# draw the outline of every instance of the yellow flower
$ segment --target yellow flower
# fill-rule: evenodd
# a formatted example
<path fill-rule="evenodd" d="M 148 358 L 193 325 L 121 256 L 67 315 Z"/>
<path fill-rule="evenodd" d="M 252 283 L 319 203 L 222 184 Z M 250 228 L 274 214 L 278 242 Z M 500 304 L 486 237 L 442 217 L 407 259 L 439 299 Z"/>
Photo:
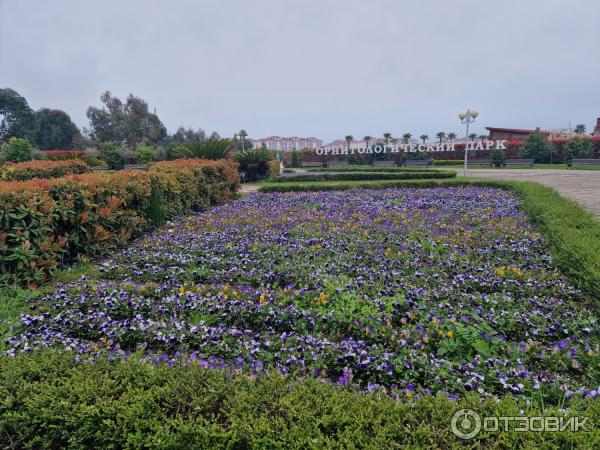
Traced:
<path fill-rule="evenodd" d="M 593 351 L 591 350 L 590 349 L 587 353 L 588 356 L 591 357 L 594 355 Z"/>
<path fill-rule="evenodd" d="M 323 304 L 323 305 L 327 303 L 328 299 L 327 293 L 321 292 L 319 298 L 319 303 Z"/>
<path fill-rule="evenodd" d="M 179 289 L 179 293 L 185 293 L 185 289 L 182 285 Z"/>
<path fill-rule="evenodd" d="M 452 331 L 448 331 L 447 334 L 448 337 L 451 338 L 453 337 L 453 333 Z"/>
<path fill-rule="evenodd" d="M 261 304 L 265 304 L 266 302 L 265 297 L 262 293 L 259 298 L 259 303 Z"/>
<path fill-rule="evenodd" d="M 410 398 L 410 396 L 411 398 L 413 394 L 412 391 L 408 390 L 406 390 L 405 395 Z"/>

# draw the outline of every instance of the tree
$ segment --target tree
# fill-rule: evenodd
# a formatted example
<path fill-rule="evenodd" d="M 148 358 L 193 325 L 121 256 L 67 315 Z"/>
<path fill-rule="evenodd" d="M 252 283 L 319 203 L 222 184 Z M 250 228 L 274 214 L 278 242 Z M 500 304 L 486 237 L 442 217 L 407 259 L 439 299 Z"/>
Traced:
<path fill-rule="evenodd" d="M 387 133 L 383 133 L 383 135 L 385 142 L 386 146 L 388 144 L 390 139 L 392 136 L 392 134 L 388 132 Z"/>
<path fill-rule="evenodd" d="M 366 143 L 366 147 L 369 147 L 369 144 L 372 139 L 372 137 L 368 135 L 363 138 L 363 139 L 365 142 Z"/>
<path fill-rule="evenodd" d="M 566 156 L 569 161 L 574 158 L 590 158 L 593 152 L 591 140 L 580 135 L 569 140 L 566 146 Z"/>
<path fill-rule="evenodd" d="M 467 136 L 472 140 L 470 141 L 474 141 L 477 138 L 477 134 L 476 133 L 472 133 Z"/>
<path fill-rule="evenodd" d="M 430 137 L 428 135 L 424 134 L 420 136 L 420 140 L 421 139 L 423 144 L 425 144 L 426 140 Z"/>
<path fill-rule="evenodd" d="M 143 144 L 138 145 L 136 150 L 137 152 L 137 161 L 142 164 L 146 164 L 151 162 L 155 160 L 155 155 L 156 151 L 155 147 L 149 145 Z"/>
<path fill-rule="evenodd" d="M 404 133 L 403 136 L 403 142 L 407 145 L 412 137 L 411 133 Z"/>
<path fill-rule="evenodd" d="M 482 135 L 484 134 L 478 136 L 479 139 L 484 140 L 488 139 L 488 135 Z"/>
<path fill-rule="evenodd" d="M 37 157 L 37 150 L 27 139 L 21 138 L 11 137 L 8 141 L 1 146 L 1 154 L 2 160 L 16 163 L 28 161 Z"/>
<path fill-rule="evenodd" d="M 440 145 L 441 144 L 443 139 L 446 138 L 446 133 L 444 132 L 438 132 L 436 135 L 436 136 L 439 140 Z"/>
<path fill-rule="evenodd" d="M 171 140 L 179 143 L 196 142 L 203 142 L 206 138 L 206 133 L 201 127 L 196 130 L 192 129 L 191 127 L 187 129 L 180 125 L 175 133 L 171 138 Z"/>
<path fill-rule="evenodd" d="M 348 153 L 350 153 L 350 145 L 353 139 L 354 139 L 352 135 L 348 135 L 344 137 L 347 143 Z"/>
<path fill-rule="evenodd" d="M 451 132 L 450 131 L 447 135 L 447 139 L 448 138 L 450 142 L 454 142 L 452 141 L 458 136 L 455 133 Z"/>
<path fill-rule="evenodd" d="M 292 153 L 290 166 L 293 168 L 301 167 L 300 166 L 300 160 L 298 152 L 295 149 Z"/>
<path fill-rule="evenodd" d="M 127 145 L 132 149 L 140 143 L 163 144 L 168 132 L 156 114 L 150 113 L 148 109 L 148 104 L 142 99 L 129 94 L 125 103 L 107 91 L 100 98 L 105 107 L 99 108 L 90 106 L 87 111 L 87 116 L 90 121 L 91 128 L 89 132 L 92 139 L 98 142 L 107 142 L 111 141 Z"/>
<path fill-rule="evenodd" d="M 584 124 L 577 124 L 575 128 L 575 133 L 578 135 L 583 135 L 585 132 L 586 128 Z"/>
<path fill-rule="evenodd" d="M 11 137 L 26 138 L 31 138 L 35 123 L 33 110 L 29 106 L 25 98 L 10 88 L 4 88 L 0 90 L 0 143 L 8 141 Z"/>
<path fill-rule="evenodd" d="M 54 109 L 44 108 L 37 111 L 34 115 L 35 120 L 34 139 L 35 143 L 42 149 L 71 149 L 80 136 L 79 128 L 71 121 L 70 117 L 65 111 Z"/>
<path fill-rule="evenodd" d="M 235 143 L 229 139 L 219 139 L 217 140 L 206 140 L 202 142 L 191 142 L 180 145 L 174 149 L 172 154 L 175 158 L 179 158 L 183 157 L 188 158 L 198 158 L 214 160 L 222 159 L 226 159 L 231 151 L 235 148 Z"/>
<path fill-rule="evenodd" d="M 540 163 L 549 162 L 550 158 L 551 150 L 547 135 L 543 133 L 536 133 L 538 132 L 528 135 L 524 142 L 523 153 L 522 151 L 523 157 L 534 159 L 534 161 Z"/>
<path fill-rule="evenodd" d="M 123 147 L 123 145 L 115 142 L 109 141 L 110 142 L 105 142 L 100 145 L 100 152 L 102 160 L 106 162 L 110 170 L 118 170 L 123 168 L 124 164 L 124 156 L 126 148 Z"/>

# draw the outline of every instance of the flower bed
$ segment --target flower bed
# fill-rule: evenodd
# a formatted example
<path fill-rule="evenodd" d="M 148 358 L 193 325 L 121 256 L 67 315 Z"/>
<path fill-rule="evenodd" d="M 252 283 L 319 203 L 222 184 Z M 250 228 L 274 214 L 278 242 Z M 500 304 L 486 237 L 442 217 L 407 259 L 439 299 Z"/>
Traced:
<path fill-rule="evenodd" d="M 81 174 L 92 170 L 83 160 L 41 160 L 29 161 L 15 164 L 7 163 L 0 167 L 0 181 L 24 181 L 36 178 L 53 178 L 62 177 L 69 174 Z"/>
<path fill-rule="evenodd" d="M 200 209 L 227 201 L 236 191 L 240 181 L 235 164 L 227 161 L 182 160 L 179 166 L 162 163 L 152 166 L 149 172 L 125 171 L 113 173 L 94 173 L 66 176 L 62 178 L 0 183 L 0 283 L 7 284 L 16 282 L 34 287 L 45 280 L 58 267 L 69 264 L 81 256 L 102 254 L 138 235 L 150 226 L 194 209 Z"/>
<path fill-rule="evenodd" d="M 368 391 L 384 390 L 393 397 L 410 397 L 441 393 L 451 398 L 473 391 L 484 397 L 496 398 L 507 394 L 517 397 L 539 396 L 546 403 L 559 404 L 574 394 L 590 397 L 598 396 L 599 332 L 595 313 L 586 307 L 585 297 L 560 276 L 538 231 L 529 223 L 513 194 L 494 188 L 468 187 L 315 193 L 280 193 L 256 195 L 188 218 L 145 237 L 102 265 L 102 280 L 85 279 L 58 287 L 55 293 L 32 302 L 32 311 L 22 316 L 20 330 L 10 341 L 9 355 L 49 347 L 73 350 L 83 358 L 105 353 L 118 359 L 138 350 L 152 364 L 196 364 L 205 368 L 231 368 L 255 376 L 270 370 L 318 378 L 339 385 L 354 384 Z"/>

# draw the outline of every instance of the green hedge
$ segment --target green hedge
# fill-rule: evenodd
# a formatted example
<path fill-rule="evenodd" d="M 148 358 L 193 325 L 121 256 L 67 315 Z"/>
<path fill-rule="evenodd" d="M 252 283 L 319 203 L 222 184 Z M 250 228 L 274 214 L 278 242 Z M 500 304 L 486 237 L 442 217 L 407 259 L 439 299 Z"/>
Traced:
<path fill-rule="evenodd" d="M 435 169 L 428 168 L 428 166 L 402 167 L 398 166 L 382 166 L 360 165 L 350 165 L 346 166 L 336 166 L 324 168 L 323 167 L 309 168 L 301 168 L 304 170 L 311 172 L 386 172 L 416 172 L 435 171 Z"/>
<path fill-rule="evenodd" d="M 589 416 L 590 432 L 498 433 L 482 432 L 473 440 L 463 441 L 451 434 L 450 422 L 453 412 L 468 407 L 484 416 L 515 416 L 525 406 L 507 398 L 498 403 L 473 396 L 454 401 L 441 397 L 399 401 L 376 394 L 362 394 L 348 387 L 340 388 L 311 379 L 292 379 L 275 374 L 254 379 L 224 371 L 205 369 L 195 366 L 167 367 L 144 363 L 136 357 L 122 363 L 112 363 L 102 359 L 92 364 L 75 362 L 72 355 L 48 352 L 14 357 L 0 356 L 0 440 L 7 448 L 160 448 L 183 449 L 216 448 L 371 448 L 376 449 L 406 446 L 424 448 L 591 448 L 600 438 L 598 429 L 594 427 L 600 414 L 600 401 L 573 401 L 566 415 Z M 535 405 L 525 410 L 528 416 L 540 414 L 539 405 Z M 545 415 L 559 415 L 555 408 L 548 408 Z"/>
<path fill-rule="evenodd" d="M 262 192 L 288 192 L 363 189 L 378 189 L 399 187 L 416 187 L 427 188 L 439 186 L 469 186 L 473 185 L 495 187 L 515 192 L 521 200 L 523 209 L 527 212 L 533 221 L 537 223 L 550 247 L 552 255 L 563 272 L 569 275 L 578 286 L 583 289 L 594 299 L 600 299 L 600 222 L 575 202 L 560 196 L 556 190 L 533 182 L 481 180 L 467 180 L 462 178 L 447 180 L 400 180 L 294 183 L 278 183 L 266 184 L 258 190 Z"/>
<path fill-rule="evenodd" d="M 274 178 L 269 180 L 271 182 L 281 183 L 300 182 L 335 181 L 368 180 L 390 180 L 413 179 L 456 178 L 456 171 L 421 171 L 407 172 L 403 171 L 401 172 L 386 172 L 382 173 L 376 172 L 368 172 L 362 173 L 358 172 L 338 173 L 329 173 L 301 174 Z"/>

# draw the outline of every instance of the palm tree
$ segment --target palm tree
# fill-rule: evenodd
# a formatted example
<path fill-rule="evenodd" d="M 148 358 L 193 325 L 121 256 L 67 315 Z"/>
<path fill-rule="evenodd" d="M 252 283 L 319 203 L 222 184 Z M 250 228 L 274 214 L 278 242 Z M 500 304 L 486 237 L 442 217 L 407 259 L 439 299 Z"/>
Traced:
<path fill-rule="evenodd" d="M 440 145 L 441 144 L 443 139 L 446 138 L 446 133 L 444 132 L 438 132 L 436 135 L 436 136 L 439 140 Z"/>
<path fill-rule="evenodd" d="M 410 139 L 412 138 L 412 135 L 409 133 L 404 133 L 403 136 L 403 142 L 406 144 L 408 144 Z"/>
<path fill-rule="evenodd" d="M 241 150 L 244 151 L 246 150 L 245 142 L 245 138 L 248 134 L 247 133 L 244 129 L 241 129 L 238 134 L 240 138 L 241 142 Z"/>
<path fill-rule="evenodd" d="M 477 135 L 476 133 L 472 133 L 468 136 L 473 142 L 476 137 L 477 139 Z"/>
<path fill-rule="evenodd" d="M 577 135 L 583 135 L 585 132 L 586 128 L 584 124 L 578 124 L 577 126 L 576 124 L 575 130 L 574 130 Z"/>
<path fill-rule="evenodd" d="M 372 139 L 372 137 L 368 135 L 363 138 L 363 139 L 366 143 L 366 147 L 369 147 L 369 143 Z"/>
<path fill-rule="evenodd" d="M 387 132 L 388 133 L 384 133 L 383 136 L 385 140 L 386 145 L 388 144 L 390 139 L 392 135 L 391 133 Z"/>
<path fill-rule="evenodd" d="M 421 141 L 422 139 L 422 141 L 424 145 L 426 141 L 429 137 L 428 135 L 424 134 L 420 136 Z"/>
<path fill-rule="evenodd" d="M 479 135 L 479 137 L 478 135 L 479 139 L 484 140 L 488 139 L 488 135 Z"/>
<path fill-rule="evenodd" d="M 350 145 L 353 139 L 354 139 L 352 135 L 348 135 L 344 137 L 347 143 L 348 153 L 350 153 Z"/>
<path fill-rule="evenodd" d="M 177 158 L 198 158 L 215 160 L 220 159 L 226 159 L 235 145 L 233 141 L 229 139 L 216 139 L 199 142 L 190 142 L 177 146 L 173 151 L 173 155 Z"/>
<path fill-rule="evenodd" d="M 455 133 L 451 132 L 450 131 L 447 135 L 447 137 L 451 142 L 458 136 Z"/>

